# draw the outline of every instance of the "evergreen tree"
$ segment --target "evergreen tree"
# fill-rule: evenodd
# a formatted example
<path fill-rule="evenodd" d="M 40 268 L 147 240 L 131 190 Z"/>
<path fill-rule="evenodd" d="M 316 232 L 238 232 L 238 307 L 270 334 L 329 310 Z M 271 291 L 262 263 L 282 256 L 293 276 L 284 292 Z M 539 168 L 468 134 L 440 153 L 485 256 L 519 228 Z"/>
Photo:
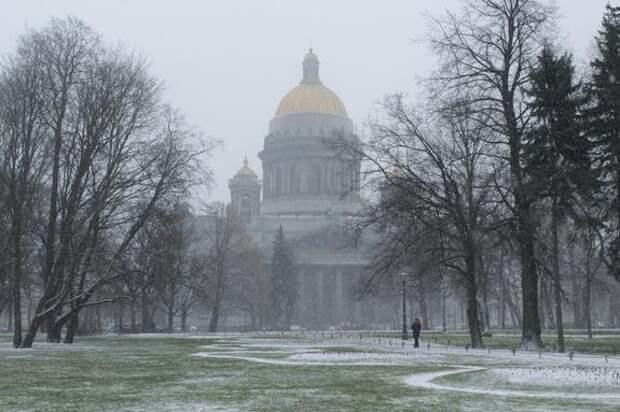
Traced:
<path fill-rule="evenodd" d="M 606 262 L 611 272 L 620 282 L 620 7 L 615 7 L 608 5 L 602 23 L 602 28 L 596 40 L 597 44 L 597 56 L 591 61 L 592 76 L 588 89 L 592 104 L 587 113 L 588 125 L 588 131 L 593 141 L 596 145 L 593 160 L 597 170 L 600 174 L 602 189 L 599 194 L 602 202 L 606 209 L 602 223 L 608 227 L 611 238 L 607 251 Z"/>
<path fill-rule="evenodd" d="M 272 286 L 271 301 L 271 318 L 273 327 L 289 329 L 290 328 L 292 316 L 297 298 L 297 288 L 296 271 L 293 254 L 292 250 L 286 241 L 282 225 L 280 225 L 275 235 L 273 246 L 272 269 L 271 288 Z"/>
<path fill-rule="evenodd" d="M 544 198 L 549 199 L 551 204 L 551 235 L 552 239 L 551 258 L 554 287 L 555 313 L 559 352 L 564 352 L 564 347 L 559 259 L 559 227 L 563 220 L 566 212 L 572 209 L 578 194 L 584 194 L 591 186 L 589 159 L 590 143 L 581 131 L 581 124 L 578 118 L 580 108 L 584 101 L 581 92 L 581 85 L 574 80 L 574 68 L 571 55 L 566 53 L 558 57 L 550 44 L 546 44 L 538 58 L 537 65 L 531 70 L 529 95 L 532 99 L 531 106 L 534 124 L 527 136 L 526 145 L 527 173 L 531 176 L 532 188 Z"/>

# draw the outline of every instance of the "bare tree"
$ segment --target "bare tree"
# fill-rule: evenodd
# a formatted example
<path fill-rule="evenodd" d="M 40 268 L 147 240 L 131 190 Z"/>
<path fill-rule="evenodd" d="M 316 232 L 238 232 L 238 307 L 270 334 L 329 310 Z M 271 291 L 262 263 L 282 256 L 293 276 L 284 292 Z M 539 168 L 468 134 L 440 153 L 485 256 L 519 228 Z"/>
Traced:
<path fill-rule="evenodd" d="M 40 51 L 29 48 L 28 42 L 22 41 L 19 45 L 17 52 L 3 66 L 0 81 L 0 150 L 2 154 L 0 161 L 0 190 L 3 194 L 2 210 L 9 235 L 10 242 L 5 250 L 11 253 L 9 260 L 2 262 L 8 265 L 11 261 L 10 281 L 13 305 L 14 329 L 13 344 L 17 348 L 22 342 L 21 305 L 22 285 L 24 274 L 24 263 L 28 255 L 24 251 L 26 239 L 31 238 L 32 230 L 33 211 L 41 188 L 41 182 L 46 172 L 47 160 L 47 131 L 44 119 L 44 100 L 42 96 L 42 86 L 44 74 L 40 66 Z"/>
<path fill-rule="evenodd" d="M 157 281 L 155 285 L 160 302 L 165 312 L 167 320 L 167 331 L 171 334 L 174 330 L 174 318 L 183 311 L 187 312 L 191 303 L 194 290 L 191 287 L 191 268 L 190 243 L 193 237 L 192 228 L 192 216 L 186 205 L 175 203 L 170 210 L 165 210 L 158 214 L 156 221 L 157 229 L 160 235 L 158 241 L 158 247 L 151 248 L 156 264 L 153 269 L 158 272 Z"/>
<path fill-rule="evenodd" d="M 424 238 L 424 244 L 439 257 L 441 264 L 462 276 L 467 298 L 467 315 L 473 348 L 482 346 L 478 299 L 478 273 L 480 269 L 480 246 L 485 226 L 485 219 L 490 202 L 490 190 L 494 175 L 486 157 L 484 130 L 462 113 L 459 117 L 442 115 L 425 121 L 403 102 L 402 96 L 393 96 L 385 101 L 387 120 L 373 125 L 373 136 L 362 148 L 348 147 L 369 165 L 366 172 L 372 182 L 378 182 L 382 200 L 370 211 L 370 217 L 364 224 L 388 226 L 385 253 L 379 256 L 375 266 L 380 269 L 376 273 L 394 273 L 400 266 L 416 260 L 412 257 L 415 248 Z M 430 241 L 434 237 L 436 242 Z"/>
<path fill-rule="evenodd" d="M 268 272 L 266 271 L 264 258 L 253 239 L 246 235 L 239 240 L 244 243 L 240 247 L 239 253 L 231 266 L 232 275 L 231 284 L 231 291 L 229 299 L 235 308 L 249 316 L 250 320 L 250 328 L 253 330 L 259 330 L 268 322 L 269 315 L 270 281 Z"/>
<path fill-rule="evenodd" d="M 2 169 L 19 190 L 12 189 L 10 184 L 2 184 L 8 196 L 3 204 L 11 209 L 31 210 L 27 203 L 32 197 L 29 187 L 36 188 L 47 195 L 39 201 L 48 216 L 40 235 L 44 249 L 41 270 L 41 292 L 22 347 L 30 347 L 41 324 L 45 321 L 49 341 L 60 342 L 62 326 L 68 325 L 66 341 L 71 342 L 77 326 L 79 311 L 83 308 L 113 301 L 119 297 L 110 295 L 111 284 L 128 275 L 124 257 L 139 230 L 150 218 L 157 205 L 167 198 L 180 195 L 199 179 L 204 169 L 200 165 L 200 157 L 210 151 L 217 142 L 209 141 L 200 146 L 204 139 L 186 125 L 182 115 L 161 102 L 159 82 L 148 74 L 145 61 L 121 50 L 105 47 L 96 34 L 77 19 L 53 20 L 49 26 L 39 31 L 32 31 L 22 37 L 15 62 L 3 69 L 2 108 L 2 138 L 18 157 L 4 157 Z M 23 216 L 15 214 L 13 221 L 13 262 L 17 275 L 12 276 L 14 289 L 19 287 L 22 248 Z M 20 104 L 27 109 L 21 120 L 13 115 Z M 49 156 L 43 156 L 43 142 L 49 143 Z M 26 57 L 34 59 L 30 75 Z M 46 178 L 39 186 L 33 183 L 42 176 Z M 6 127 L 9 119 L 14 126 Z"/>
<path fill-rule="evenodd" d="M 523 88 L 528 81 L 529 69 L 538 53 L 554 15 L 553 9 L 541 1 L 533 0 L 467 0 L 460 15 L 448 12 L 444 19 L 434 19 L 430 42 L 440 60 L 440 66 L 430 83 L 436 100 L 452 99 L 454 95 L 465 96 L 479 107 L 477 115 L 480 125 L 493 131 L 494 137 L 490 141 L 506 148 L 500 152 L 510 171 L 510 184 L 508 188 L 498 187 L 511 213 L 515 226 L 520 255 L 523 310 L 522 343 L 525 347 L 538 347 L 542 345 L 538 309 L 538 278 L 534 248 L 534 225 L 531 214 L 531 207 L 534 199 L 523 170 L 523 144 L 524 134 L 531 117 Z"/>
<path fill-rule="evenodd" d="M 235 273 L 234 266 L 244 251 L 245 239 L 245 234 L 240 224 L 238 217 L 230 207 L 218 202 L 207 207 L 207 213 L 205 217 L 206 223 L 203 231 L 204 239 L 199 245 L 204 252 L 204 258 L 205 266 L 202 271 L 200 279 L 200 293 L 206 300 L 211 312 L 208 330 L 213 333 L 217 331 L 221 315 L 224 311 L 228 295 L 231 291 L 231 287 Z"/>

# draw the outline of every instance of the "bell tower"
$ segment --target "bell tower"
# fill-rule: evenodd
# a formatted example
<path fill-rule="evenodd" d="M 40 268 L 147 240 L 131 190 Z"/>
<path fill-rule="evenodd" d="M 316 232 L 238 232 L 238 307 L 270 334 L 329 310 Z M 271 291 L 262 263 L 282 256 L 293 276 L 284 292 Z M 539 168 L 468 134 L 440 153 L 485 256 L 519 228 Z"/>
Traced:
<path fill-rule="evenodd" d="M 231 205 L 243 223 L 247 223 L 260 214 L 260 199 L 261 185 L 254 170 L 250 168 L 246 157 L 244 160 L 242 168 L 237 172 L 233 178 L 229 180 L 229 187 L 231 195 Z"/>

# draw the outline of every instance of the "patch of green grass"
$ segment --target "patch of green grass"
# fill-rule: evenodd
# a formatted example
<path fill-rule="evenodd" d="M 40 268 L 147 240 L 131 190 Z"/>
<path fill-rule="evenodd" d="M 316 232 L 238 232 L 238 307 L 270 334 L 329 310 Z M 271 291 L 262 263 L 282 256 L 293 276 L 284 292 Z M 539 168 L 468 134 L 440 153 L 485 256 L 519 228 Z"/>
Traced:
<path fill-rule="evenodd" d="M 422 364 L 385 366 L 357 365 L 282 365 L 260 363 L 239 359 L 207 358 L 191 356 L 211 346 L 215 348 L 224 344 L 246 349 L 249 356 L 271 357 L 251 353 L 258 348 L 245 346 L 246 338 L 181 338 L 165 337 L 99 337 L 78 339 L 75 346 L 61 345 L 57 348 L 35 344 L 35 349 L 25 351 L 8 349 L 9 341 L 4 337 L 0 338 L 0 411 L 179 411 L 208 410 L 277 411 L 391 411 L 447 411 L 503 409 L 513 411 L 530 411 L 534 406 L 543 410 L 587 410 L 594 405 L 577 401 L 514 399 L 449 392 L 440 392 L 406 386 L 402 379 L 412 374 L 445 369 L 444 365 Z M 350 352 L 360 350 L 345 345 L 319 349 L 329 352 Z M 311 349 L 313 342 L 305 342 Z M 603 407 L 596 410 L 614 410 Z"/>

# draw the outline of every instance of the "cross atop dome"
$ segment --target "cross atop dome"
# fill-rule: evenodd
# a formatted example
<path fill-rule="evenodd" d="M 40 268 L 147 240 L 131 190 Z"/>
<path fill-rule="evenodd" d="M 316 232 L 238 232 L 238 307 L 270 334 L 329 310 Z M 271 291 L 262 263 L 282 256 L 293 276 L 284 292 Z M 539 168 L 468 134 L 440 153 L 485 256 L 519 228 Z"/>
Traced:
<path fill-rule="evenodd" d="M 241 169 L 237 172 L 235 176 L 252 177 L 257 177 L 257 176 L 253 169 L 249 167 L 249 163 L 247 157 L 248 156 L 245 156 L 243 161 L 243 165 Z"/>
<path fill-rule="evenodd" d="M 318 57 L 314 53 L 312 48 L 310 48 L 303 61 L 303 75 L 302 84 L 320 84 L 319 73 L 319 62 Z"/>

